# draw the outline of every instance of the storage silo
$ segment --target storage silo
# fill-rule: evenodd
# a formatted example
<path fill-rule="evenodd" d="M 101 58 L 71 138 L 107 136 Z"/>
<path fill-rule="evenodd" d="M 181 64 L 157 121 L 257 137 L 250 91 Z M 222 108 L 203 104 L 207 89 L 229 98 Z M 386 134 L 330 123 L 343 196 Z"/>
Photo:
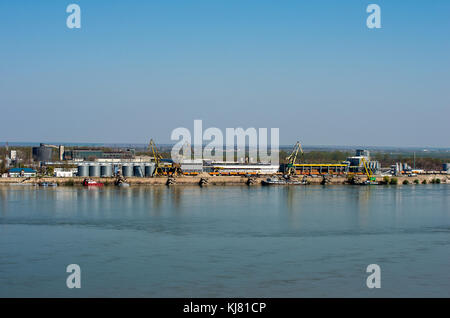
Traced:
<path fill-rule="evenodd" d="M 89 165 L 89 176 L 92 177 L 100 177 L 100 166 L 97 164 L 93 163 Z"/>
<path fill-rule="evenodd" d="M 132 177 L 133 175 L 133 166 L 129 164 L 126 164 L 122 165 L 122 176 L 127 177 Z"/>
<path fill-rule="evenodd" d="M 100 166 L 100 173 L 101 177 L 112 177 L 113 173 L 112 172 L 112 165 L 108 165 L 106 164 Z"/>
<path fill-rule="evenodd" d="M 145 169 L 143 164 L 135 164 L 133 168 L 133 172 L 135 177 L 144 177 L 145 174 L 144 169 Z"/>
<path fill-rule="evenodd" d="M 88 177 L 89 175 L 89 166 L 84 164 L 79 164 L 77 168 L 78 168 L 78 176 L 83 177 Z"/>
<path fill-rule="evenodd" d="M 145 164 L 145 177 L 152 177 L 154 173 L 155 169 L 155 163 L 147 163 L 149 164 Z"/>
<path fill-rule="evenodd" d="M 443 171 L 448 172 L 446 173 L 450 173 L 450 163 L 444 163 L 443 166 Z"/>
<path fill-rule="evenodd" d="M 33 147 L 32 150 L 32 155 L 34 160 L 39 161 L 52 161 L 53 153 L 52 147 L 48 145 L 44 144 L 41 143 L 39 147 Z"/>

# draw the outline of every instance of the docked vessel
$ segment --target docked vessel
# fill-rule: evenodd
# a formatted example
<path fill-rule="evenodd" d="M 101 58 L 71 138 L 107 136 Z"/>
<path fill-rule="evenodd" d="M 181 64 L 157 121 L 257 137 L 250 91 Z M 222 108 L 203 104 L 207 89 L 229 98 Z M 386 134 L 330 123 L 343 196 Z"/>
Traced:
<path fill-rule="evenodd" d="M 279 178 L 275 176 L 273 177 L 267 178 L 267 179 L 262 181 L 262 185 L 306 185 L 308 181 L 304 180 L 295 180 L 288 178 Z"/>
<path fill-rule="evenodd" d="M 87 178 L 83 180 L 82 185 L 85 186 L 103 186 L 103 183 L 95 181 L 96 180 L 88 179 Z"/>
<path fill-rule="evenodd" d="M 130 184 L 126 182 L 126 180 L 123 176 L 119 175 L 118 175 L 115 181 L 115 185 L 119 187 L 129 187 L 130 185 Z"/>
<path fill-rule="evenodd" d="M 380 184 L 376 181 L 368 179 L 368 180 L 365 181 L 360 184 L 361 185 L 376 185 Z"/>
<path fill-rule="evenodd" d="M 39 182 L 39 186 L 48 187 L 57 187 L 58 185 L 57 183 L 45 182 L 41 182 L 40 184 Z"/>

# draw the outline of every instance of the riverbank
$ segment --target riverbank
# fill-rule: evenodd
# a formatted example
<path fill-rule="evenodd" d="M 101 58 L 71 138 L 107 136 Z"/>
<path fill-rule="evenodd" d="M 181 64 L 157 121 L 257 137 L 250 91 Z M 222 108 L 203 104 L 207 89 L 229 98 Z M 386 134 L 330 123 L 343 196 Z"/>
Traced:
<path fill-rule="evenodd" d="M 243 176 L 180 176 L 175 179 L 177 185 L 190 184 L 199 184 L 203 177 L 207 180 L 208 185 L 236 185 L 249 184 L 249 177 Z M 53 177 L 43 177 L 41 178 L 0 178 L 0 184 L 15 184 L 19 183 L 34 184 L 42 182 L 57 183 L 61 186 L 81 185 L 84 177 L 61 178 Z M 402 184 L 406 182 L 411 184 L 416 183 L 432 183 L 434 179 L 441 183 L 450 183 L 450 175 L 440 174 L 428 174 L 426 175 L 389 177 L 390 180 L 395 179 L 397 184 Z M 131 185 L 166 185 L 169 177 L 156 177 L 150 178 L 128 177 L 127 182 Z M 348 176 L 331 176 L 327 178 L 327 184 L 348 184 Z M 306 179 L 310 184 L 319 184 L 323 182 L 325 176 L 307 176 Z M 106 185 L 114 185 L 115 178 L 92 177 L 93 180 L 104 183 Z M 251 177 L 251 184 L 259 184 L 268 177 L 266 176 L 261 176 L 257 177 Z M 377 181 L 381 183 L 385 181 L 383 176 L 377 176 Z"/>

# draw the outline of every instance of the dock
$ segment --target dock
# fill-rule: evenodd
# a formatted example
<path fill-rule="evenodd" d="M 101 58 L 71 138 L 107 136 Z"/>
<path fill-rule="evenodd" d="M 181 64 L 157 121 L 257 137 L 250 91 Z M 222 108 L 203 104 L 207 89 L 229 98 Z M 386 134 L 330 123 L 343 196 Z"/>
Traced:
<path fill-rule="evenodd" d="M 177 176 L 173 185 L 199 185 L 206 177 L 208 186 L 213 185 L 244 185 L 248 184 L 251 177 L 251 185 L 260 185 L 263 180 L 267 179 L 268 176 L 209 176 L 207 177 L 203 176 Z M 69 178 L 55 177 L 39 177 L 37 178 L 0 178 L 0 184 L 16 184 L 20 183 L 35 184 L 42 182 L 56 183 L 61 186 L 80 186 L 85 177 L 73 177 Z M 421 184 L 425 181 L 428 184 L 434 180 L 439 179 L 441 183 L 450 183 L 450 175 L 440 174 L 427 174 L 425 175 L 389 177 L 396 179 L 398 185 L 402 185 L 406 181 L 410 184 L 418 183 Z M 159 177 L 146 178 L 138 177 L 128 177 L 126 182 L 132 185 L 166 185 L 169 179 L 166 175 Z M 332 175 L 327 177 L 327 184 L 348 184 L 348 177 L 344 175 Z M 304 176 L 309 184 L 321 184 L 324 178 L 323 174 L 315 176 Z M 109 177 L 91 177 L 91 179 L 104 183 L 107 187 L 109 185 L 114 186 L 115 178 Z M 385 177 L 377 176 L 376 181 L 383 183 Z"/>

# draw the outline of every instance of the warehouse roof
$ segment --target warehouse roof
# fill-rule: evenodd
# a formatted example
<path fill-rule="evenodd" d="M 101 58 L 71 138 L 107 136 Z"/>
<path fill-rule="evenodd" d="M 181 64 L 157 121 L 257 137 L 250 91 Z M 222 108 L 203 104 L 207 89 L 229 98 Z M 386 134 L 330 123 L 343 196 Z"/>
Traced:
<path fill-rule="evenodd" d="M 24 173 L 35 173 L 36 171 L 36 170 L 29 168 L 14 168 L 7 170 L 11 173 L 21 173 L 19 172 L 24 171 Z"/>

